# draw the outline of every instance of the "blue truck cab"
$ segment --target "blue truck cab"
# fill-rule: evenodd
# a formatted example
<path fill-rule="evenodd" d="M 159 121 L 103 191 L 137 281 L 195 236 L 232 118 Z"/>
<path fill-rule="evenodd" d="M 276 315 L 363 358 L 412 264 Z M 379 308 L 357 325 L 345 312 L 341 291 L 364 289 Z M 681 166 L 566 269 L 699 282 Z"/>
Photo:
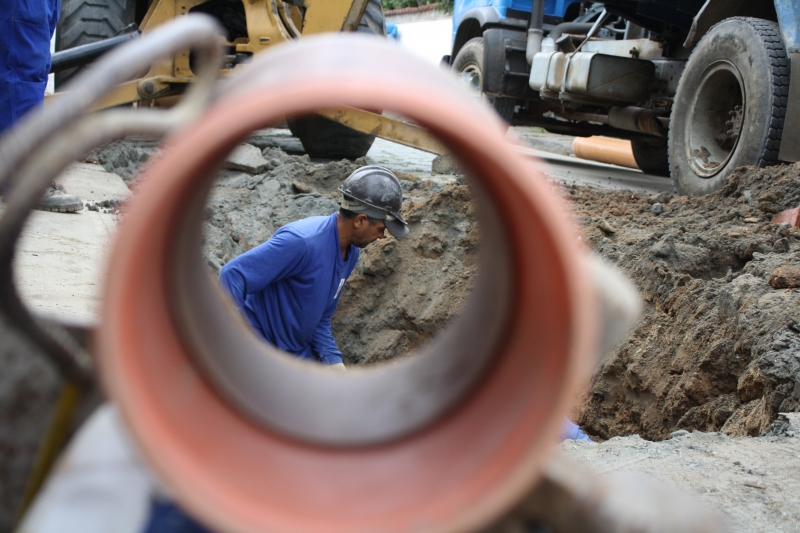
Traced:
<path fill-rule="evenodd" d="M 507 27 L 523 31 L 528 25 L 532 9 L 532 0 L 456 0 L 454 4 L 452 37 L 453 47 L 450 58 L 454 59 L 463 45 L 472 38 L 480 37 L 486 29 Z M 580 13 L 581 0 L 544 0 L 544 28 L 548 29 L 562 22 L 574 20 Z"/>
<path fill-rule="evenodd" d="M 508 24 L 518 25 L 518 21 L 529 19 L 533 3 L 529 0 L 459 0 L 454 3 L 453 18 L 453 41 L 455 41 L 459 27 L 467 14 L 472 10 L 489 8 L 495 12 L 494 16 L 483 14 L 484 20 L 491 21 L 496 24 L 501 24 L 509 19 Z M 554 24 L 575 18 L 580 8 L 581 0 L 545 0 L 544 13 L 549 23 Z M 471 15 L 478 17 L 477 13 Z"/>

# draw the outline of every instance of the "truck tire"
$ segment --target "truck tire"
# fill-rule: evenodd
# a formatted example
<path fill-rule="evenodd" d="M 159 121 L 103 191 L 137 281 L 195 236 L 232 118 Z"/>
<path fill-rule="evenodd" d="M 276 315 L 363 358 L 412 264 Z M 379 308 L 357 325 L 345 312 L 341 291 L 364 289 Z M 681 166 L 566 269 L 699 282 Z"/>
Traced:
<path fill-rule="evenodd" d="M 482 37 L 476 37 L 466 42 L 459 51 L 452 64 L 452 69 L 458 76 L 460 81 L 478 98 L 482 98 L 489 102 L 497 113 L 506 123 L 511 124 L 515 109 L 515 100 L 511 98 L 491 97 L 482 93 L 483 83 L 484 42 Z"/>
<path fill-rule="evenodd" d="M 659 176 L 670 177 L 670 170 L 668 154 L 668 148 L 666 139 L 652 138 L 654 139 L 635 139 L 631 141 L 631 145 L 634 158 L 640 169 L 645 173 Z"/>
<path fill-rule="evenodd" d="M 94 0 L 61 0 L 61 11 L 56 33 L 56 50 L 60 51 L 112 37 L 135 20 L 136 0 L 105 0 L 101 3 Z M 59 72 L 55 74 L 55 84 L 56 90 L 73 76 L 80 72 L 81 68 Z"/>
<path fill-rule="evenodd" d="M 375 136 L 362 133 L 322 117 L 315 116 L 286 120 L 291 133 L 300 140 L 306 153 L 311 157 L 330 159 L 355 159 L 365 156 L 373 144 Z M 371 33 L 385 38 L 385 23 L 382 6 L 380 0 L 370 0 L 360 21 L 356 32 Z"/>
<path fill-rule="evenodd" d="M 736 167 L 747 165 L 762 167 L 777 164 L 789 91 L 790 65 L 777 23 L 760 19 L 735 17 L 727 19 L 714 26 L 700 41 L 688 60 L 677 89 L 669 133 L 669 157 L 672 181 L 676 193 L 691 196 L 708 194 L 723 187 Z"/>

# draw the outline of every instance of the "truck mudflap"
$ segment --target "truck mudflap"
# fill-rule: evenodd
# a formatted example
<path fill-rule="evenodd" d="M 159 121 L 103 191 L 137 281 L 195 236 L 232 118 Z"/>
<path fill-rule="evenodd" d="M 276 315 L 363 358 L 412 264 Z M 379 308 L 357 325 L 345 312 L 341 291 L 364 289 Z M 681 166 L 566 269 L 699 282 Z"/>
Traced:
<path fill-rule="evenodd" d="M 501 28 L 493 28 L 485 31 L 483 35 L 484 41 L 484 63 L 483 92 L 487 94 L 509 98 L 535 99 L 539 96 L 528 85 L 531 68 L 526 59 L 526 51 L 527 35 L 525 31 L 518 31 Z"/>

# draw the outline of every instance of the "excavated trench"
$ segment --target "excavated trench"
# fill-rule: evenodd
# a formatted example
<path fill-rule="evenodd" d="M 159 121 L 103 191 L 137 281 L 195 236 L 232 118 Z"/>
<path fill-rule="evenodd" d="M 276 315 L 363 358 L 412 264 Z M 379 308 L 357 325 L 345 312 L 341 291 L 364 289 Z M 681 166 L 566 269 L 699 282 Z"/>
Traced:
<path fill-rule="evenodd" d="M 776 212 L 800 205 L 800 165 L 761 169 L 739 169 L 724 189 L 701 199 L 574 186 L 564 187 L 589 246 L 624 270 L 640 288 L 647 306 L 632 334 L 603 360 L 584 396 L 577 401 L 575 417 L 588 433 L 600 439 L 632 434 L 659 441 L 679 429 L 726 432 L 731 435 L 758 435 L 766 431 L 779 412 L 800 410 L 800 243 L 798 230 L 770 222 Z M 478 233 L 468 189 L 459 176 L 398 173 L 408 200 L 403 208 L 412 228 L 408 238 L 399 242 L 389 237 L 368 247 L 347 284 L 333 322 L 333 332 L 347 364 L 369 364 L 405 357 L 429 341 L 459 310 L 474 276 Z M 207 207 L 205 256 L 209 267 L 215 273 L 229 260 L 264 241 L 281 225 L 306 216 L 330 214 L 337 209 L 339 182 L 365 161 L 313 162 L 306 156 L 290 155 L 280 148 L 262 144 L 264 165 L 255 171 L 223 170 Z M 156 147 L 151 141 L 127 141 L 106 146 L 92 156 L 132 184 L 135 169 Z"/>

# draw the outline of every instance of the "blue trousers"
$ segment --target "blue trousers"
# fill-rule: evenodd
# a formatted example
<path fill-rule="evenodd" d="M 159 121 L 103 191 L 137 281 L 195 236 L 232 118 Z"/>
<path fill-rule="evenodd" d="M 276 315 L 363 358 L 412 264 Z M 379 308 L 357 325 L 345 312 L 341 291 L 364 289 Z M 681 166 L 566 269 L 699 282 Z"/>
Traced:
<path fill-rule="evenodd" d="M 562 440 L 583 440 L 592 441 L 592 439 L 581 430 L 579 426 L 574 423 L 569 419 L 565 419 L 562 427 L 561 436 L 560 434 Z"/>
<path fill-rule="evenodd" d="M 50 41 L 58 20 L 61 0 L 0 0 L 0 135 L 4 132 L 30 109 L 40 105 L 43 101 L 50 65 Z"/>
<path fill-rule="evenodd" d="M 206 529 L 173 503 L 161 500 L 157 500 L 152 503 L 151 513 L 143 533 L 211 533 L 210 530 Z"/>

